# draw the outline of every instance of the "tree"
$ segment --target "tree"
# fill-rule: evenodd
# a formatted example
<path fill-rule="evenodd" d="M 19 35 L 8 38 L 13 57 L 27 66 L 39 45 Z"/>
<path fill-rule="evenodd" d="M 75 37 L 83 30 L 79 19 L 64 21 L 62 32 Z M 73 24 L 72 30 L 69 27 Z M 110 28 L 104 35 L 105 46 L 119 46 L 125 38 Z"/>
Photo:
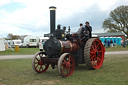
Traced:
<path fill-rule="evenodd" d="M 7 39 L 12 39 L 13 38 L 13 34 L 11 33 L 10 32 L 7 36 Z"/>
<path fill-rule="evenodd" d="M 12 40 L 16 39 L 20 39 L 22 38 L 18 35 L 14 35 L 11 33 L 10 32 L 7 36 L 7 39 Z"/>
<path fill-rule="evenodd" d="M 128 37 L 128 6 L 125 6 L 124 5 L 117 7 L 117 8 L 110 12 L 109 17 L 109 18 L 105 19 L 104 23 L 103 21 L 103 26 L 104 30 L 107 30 L 107 32 L 116 32 L 123 31 Z"/>

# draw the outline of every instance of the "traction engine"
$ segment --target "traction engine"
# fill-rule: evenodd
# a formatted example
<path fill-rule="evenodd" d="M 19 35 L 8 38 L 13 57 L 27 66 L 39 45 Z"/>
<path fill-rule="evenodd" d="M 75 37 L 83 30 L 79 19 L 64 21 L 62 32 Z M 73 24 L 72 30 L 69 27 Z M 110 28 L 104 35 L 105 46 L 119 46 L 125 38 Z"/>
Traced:
<path fill-rule="evenodd" d="M 38 73 L 42 73 L 47 71 L 50 65 L 53 69 L 57 67 L 59 74 L 64 77 L 68 77 L 68 76 L 72 75 L 75 69 L 75 65 L 76 66 L 79 64 L 86 64 L 87 68 L 92 69 L 99 69 L 102 65 L 104 60 L 104 56 L 105 50 L 103 46 L 101 41 L 97 38 L 91 37 L 93 38 L 89 38 L 89 34 L 86 32 L 79 31 L 79 32 L 71 34 L 70 31 L 70 26 L 68 30 L 69 31 L 65 31 L 65 29 L 61 29 L 59 24 L 56 30 L 55 27 L 55 13 L 56 7 L 52 6 L 50 8 L 49 6 L 50 12 L 50 34 L 46 34 L 43 36 L 49 36 L 49 39 L 44 43 L 43 47 L 44 51 L 40 51 L 36 53 L 33 57 L 32 62 L 32 66 L 35 72 L 36 71 Z"/>

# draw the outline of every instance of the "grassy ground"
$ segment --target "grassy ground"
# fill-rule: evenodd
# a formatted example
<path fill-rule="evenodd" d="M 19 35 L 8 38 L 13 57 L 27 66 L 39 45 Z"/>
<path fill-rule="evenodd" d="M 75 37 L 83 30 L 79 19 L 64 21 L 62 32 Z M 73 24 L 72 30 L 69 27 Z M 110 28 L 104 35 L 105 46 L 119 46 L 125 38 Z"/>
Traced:
<path fill-rule="evenodd" d="M 29 54 L 34 54 L 39 51 L 39 48 L 19 48 L 19 52 L 17 52 L 16 53 L 15 48 L 13 52 L 11 49 L 8 49 L 4 51 L 0 51 L 0 55 L 16 55 Z"/>
<path fill-rule="evenodd" d="M 108 48 L 105 48 L 107 52 L 108 51 L 128 51 L 128 46 L 125 47 L 119 46 L 115 47 L 111 48 L 113 47 Z"/>
<path fill-rule="evenodd" d="M 85 64 L 81 65 L 80 65 L 75 68 L 75 71 L 72 76 L 68 77 L 69 78 L 64 78 L 60 76 L 57 70 L 57 69 L 52 70 L 50 66 L 48 70 L 48 71 L 44 73 L 40 74 L 35 73 L 32 68 L 31 65 L 31 59 L 24 59 L 6 60 L 0 60 L 0 85 L 128 85 L 128 67 L 127 69 L 128 61 L 128 56 L 126 55 L 111 55 L 113 56 L 108 55 L 106 56 L 105 57 L 104 63 L 103 65 L 100 69 L 96 70 L 88 70 Z"/>
<path fill-rule="evenodd" d="M 11 49 L 6 50 L 4 51 L 0 51 L 0 55 L 19 55 L 25 54 L 29 55 L 27 54 L 32 54 L 32 55 L 39 51 L 39 48 L 19 48 L 19 52 L 12 51 Z M 122 46 L 118 46 L 116 47 L 115 47 L 111 48 L 113 47 L 108 48 L 104 48 L 106 49 L 106 53 L 108 51 L 128 51 L 128 47 L 127 45 L 124 49 Z"/>

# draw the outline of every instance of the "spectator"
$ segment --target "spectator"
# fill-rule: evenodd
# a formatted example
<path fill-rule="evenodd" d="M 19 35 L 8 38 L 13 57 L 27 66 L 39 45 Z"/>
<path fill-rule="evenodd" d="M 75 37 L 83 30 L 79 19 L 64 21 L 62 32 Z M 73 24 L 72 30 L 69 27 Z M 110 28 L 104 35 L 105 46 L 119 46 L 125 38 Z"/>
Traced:
<path fill-rule="evenodd" d="M 116 48 L 116 39 L 114 39 L 114 45 Z"/>
<path fill-rule="evenodd" d="M 104 45 L 106 48 L 107 46 L 107 40 L 105 38 Z"/>
<path fill-rule="evenodd" d="M 113 41 L 112 40 L 110 41 L 111 47 L 113 47 Z"/>
<path fill-rule="evenodd" d="M 123 40 L 121 40 L 121 44 L 123 47 Z"/>
<path fill-rule="evenodd" d="M 42 45 L 44 45 L 44 40 L 42 40 Z"/>
<path fill-rule="evenodd" d="M 124 48 L 126 46 L 126 42 L 124 40 L 123 45 Z"/>
<path fill-rule="evenodd" d="M 121 43 L 122 47 L 125 47 L 125 43 L 126 45 L 125 41 L 121 40 Z"/>
<path fill-rule="evenodd" d="M 107 41 L 108 47 L 110 47 L 110 41 L 109 40 Z"/>

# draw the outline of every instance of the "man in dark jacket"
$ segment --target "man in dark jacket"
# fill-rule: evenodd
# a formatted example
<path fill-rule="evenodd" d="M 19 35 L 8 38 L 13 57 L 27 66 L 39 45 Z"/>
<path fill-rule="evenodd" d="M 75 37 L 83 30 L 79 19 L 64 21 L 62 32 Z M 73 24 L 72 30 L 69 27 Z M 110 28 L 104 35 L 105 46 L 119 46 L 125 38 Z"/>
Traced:
<path fill-rule="evenodd" d="M 92 32 L 91 34 L 92 30 L 92 27 L 90 26 L 88 20 L 86 23 L 85 21 L 85 26 L 87 33 L 88 31 L 89 37 L 90 39 L 92 36 Z"/>
<path fill-rule="evenodd" d="M 81 38 L 81 37 L 85 36 L 82 34 L 86 32 L 85 28 L 82 23 L 80 23 L 80 27 L 77 33 L 78 33 L 78 36 L 80 40 Z"/>

